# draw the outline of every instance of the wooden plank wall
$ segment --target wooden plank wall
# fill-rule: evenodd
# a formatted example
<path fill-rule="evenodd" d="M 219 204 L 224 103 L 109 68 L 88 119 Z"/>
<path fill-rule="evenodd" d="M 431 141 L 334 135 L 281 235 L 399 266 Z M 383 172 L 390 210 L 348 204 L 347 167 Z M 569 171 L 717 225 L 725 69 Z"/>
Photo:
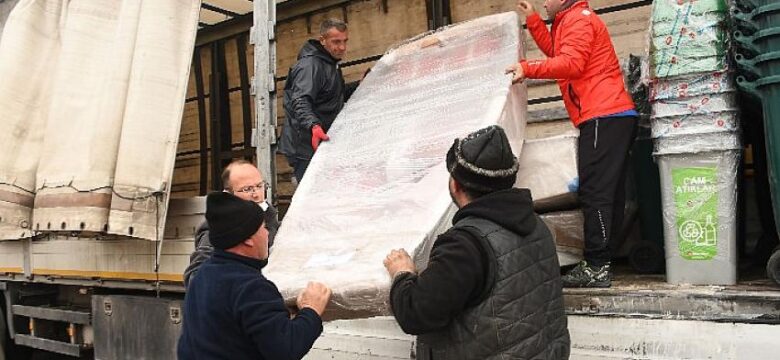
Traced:
<path fill-rule="evenodd" d="M 277 106 L 279 117 L 277 123 L 277 135 L 281 134 L 283 115 L 281 92 L 288 69 L 293 65 L 301 46 L 307 39 L 316 37 L 319 23 L 325 18 L 332 17 L 347 20 L 350 30 L 350 37 L 347 56 L 343 62 L 347 64 L 380 55 L 395 43 L 429 30 L 425 0 L 355 0 L 341 2 L 340 6 L 330 7 L 312 12 L 287 16 L 287 12 L 280 12 L 276 30 L 277 42 Z M 621 60 L 627 58 L 629 54 L 644 54 L 651 1 L 633 0 L 590 0 L 591 6 L 598 11 L 607 10 L 600 15 L 608 27 Z M 193 72 L 191 76 L 184 117 L 173 184 L 173 197 L 183 197 L 198 195 L 199 181 L 199 141 L 198 110 Z M 515 10 L 515 0 L 450 0 L 452 22 L 458 22 L 500 12 Z M 543 110 L 562 108 L 561 100 L 555 100 L 560 94 L 556 85 L 550 82 L 538 81 L 529 83 L 529 111 L 541 114 Z M 291 170 L 282 156 L 277 156 L 277 179 L 281 206 L 290 199 L 294 189 L 290 182 Z M 242 131 L 240 92 L 231 92 L 231 120 L 233 130 L 234 146 L 241 147 Z M 238 65 L 234 42 L 229 40 L 226 48 L 229 84 L 231 89 L 239 86 Z M 529 133 L 536 136 L 546 136 L 572 128 L 565 122 L 538 124 Z M 207 44 L 200 48 L 205 93 L 208 94 L 211 65 L 210 50 Z M 367 67 L 372 66 L 373 61 L 343 67 L 346 82 L 358 80 Z M 541 58 L 541 54 L 529 37 L 528 58 Z M 247 52 L 250 76 L 252 76 L 253 47 L 248 45 Z M 544 17 L 543 0 L 531 0 Z M 314 0 L 300 5 L 316 8 Z M 208 101 L 206 101 L 206 112 L 208 115 Z"/>

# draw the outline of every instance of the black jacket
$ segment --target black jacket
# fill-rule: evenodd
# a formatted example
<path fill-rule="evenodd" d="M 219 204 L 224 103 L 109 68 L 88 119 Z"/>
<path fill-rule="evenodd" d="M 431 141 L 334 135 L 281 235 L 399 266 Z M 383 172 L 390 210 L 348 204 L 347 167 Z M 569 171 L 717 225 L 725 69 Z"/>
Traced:
<path fill-rule="evenodd" d="M 301 359 L 310 349 L 323 330 L 321 318 L 311 309 L 305 308 L 299 312 L 295 318 L 291 319 L 283 299 L 276 286 L 262 275 L 261 270 L 266 262 L 245 257 L 215 249 L 214 255 L 201 266 L 197 277 L 193 278 L 185 297 L 183 328 L 177 348 L 178 359 L 223 359 L 227 360 L 256 359 L 282 360 L 291 359 Z"/>
<path fill-rule="evenodd" d="M 563 305 L 559 268 L 554 242 L 548 229 L 533 211 L 530 193 L 527 189 L 510 189 L 486 195 L 475 200 L 458 211 L 453 220 L 454 227 L 437 238 L 432 248 L 428 267 L 418 275 L 404 274 L 397 276 L 391 288 L 391 307 L 399 324 L 405 332 L 419 336 L 418 359 L 469 359 L 522 358 L 560 359 L 568 357 L 569 339 Z"/>
<path fill-rule="evenodd" d="M 299 54 L 297 63 L 290 69 L 284 90 L 283 105 L 285 113 L 285 122 L 281 137 L 280 152 L 290 158 L 310 160 L 313 154 L 311 143 L 311 127 L 315 124 L 319 124 L 326 133 L 336 117 L 343 107 L 345 101 L 345 84 L 341 70 L 338 65 L 339 59 L 333 58 L 317 40 L 309 40 L 304 45 Z"/>

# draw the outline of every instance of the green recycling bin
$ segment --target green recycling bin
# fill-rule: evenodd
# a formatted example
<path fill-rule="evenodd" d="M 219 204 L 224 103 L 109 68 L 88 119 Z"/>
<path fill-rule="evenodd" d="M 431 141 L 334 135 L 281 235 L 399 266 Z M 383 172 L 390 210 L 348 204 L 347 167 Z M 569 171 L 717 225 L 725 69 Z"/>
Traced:
<path fill-rule="evenodd" d="M 733 1 L 737 1 L 746 6 L 752 9 L 760 8 L 760 7 L 772 4 L 777 2 L 777 0 L 731 0 Z"/>
<path fill-rule="evenodd" d="M 774 27 L 780 27 L 780 2 L 769 3 L 754 9 L 751 13 L 744 13 L 737 10 L 734 11 L 733 16 L 738 20 L 745 23 L 749 23 L 756 29 L 764 29 Z"/>
<path fill-rule="evenodd" d="M 657 139 L 655 155 L 659 166 L 663 211 L 667 282 L 672 284 L 727 285 L 735 284 L 737 279 L 737 247 L 736 243 L 737 225 L 737 190 L 738 168 L 741 156 L 741 146 L 738 133 L 716 133 L 712 134 L 699 134 L 674 138 Z"/>
<path fill-rule="evenodd" d="M 753 84 L 741 77 L 737 79 L 737 83 L 742 89 L 759 97 L 762 99 L 764 115 L 764 126 L 766 137 L 766 141 L 768 172 L 775 221 L 778 227 L 777 231 L 780 233 L 780 119 L 780 75 L 761 78 Z"/>
<path fill-rule="evenodd" d="M 664 269 L 664 239 L 662 215 L 661 192 L 658 167 L 652 156 L 653 150 L 653 140 L 650 136 L 649 129 L 641 128 L 634 143 L 631 155 L 633 178 L 636 184 L 636 190 L 638 201 L 638 212 L 639 224 L 642 241 L 635 245 L 628 254 L 629 264 L 640 273 L 658 273 Z"/>
<path fill-rule="evenodd" d="M 780 27 L 769 28 L 763 29 L 750 36 L 744 34 L 740 31 L 734 32 L 734 40 L 741 46 L 757 54 L 763 54 L 775 51 L 780 51 Z"/>
<path fill-rule="evenodd" d="M 746 59 L 742 54 L 737 54 L 735 57 L 738 67 L 744 71 L 748 71 L 758 77 L 766 77 L 780 75 L 780 50 L 767 53 L 761 54 L 752 59 Z"/>

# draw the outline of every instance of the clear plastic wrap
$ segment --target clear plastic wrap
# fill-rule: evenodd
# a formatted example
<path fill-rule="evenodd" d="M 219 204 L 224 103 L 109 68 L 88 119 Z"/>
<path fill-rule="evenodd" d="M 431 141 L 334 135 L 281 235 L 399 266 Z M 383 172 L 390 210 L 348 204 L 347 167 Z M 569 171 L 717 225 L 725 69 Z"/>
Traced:
<path fill-rule="evenodd" d="M 431 243 L 436 235 L 448 227 L 453 208 L 449 192 L 445 156 L 454 139 L 491 124 L 498 124 L 504 127 L 516 154 L 520 152 L 524 134 L 527 96 L 524 84 L 511 85 L 511 77 L 504 74 L 504 69 L 518 60 L 523 47 L 517 14 L 510 12 L 477 19 L 412 39 L 392 49 L 380 59 L 338 116 L 329 132 L 330 140 L 320 146 L 294 196 L 276 239 L 265 274 L 276 283 L 286 300 L 293 299 L 308 281 L 322 281 L 334 290 L 330 309 L 339 317 L 386 313 L 390 280 L 381 262 L 391 249 L 402 248 L 415 255 L 418 267 L 424 266 Z"/>
<path fill-rule="evenodd" d="M 729 70 L 728 1 L 722 0 L 656 0 L 653 7 L 650 47 L 649 75 L 650 97 L 652 102 L 651 135 L 655 140 L 655 153 L 660 173 L 666 248 L 667 282 L 674 283 L 715 284 L 733 284 L 736 280 L 736 246 L 737 170 L 741 147 L 735 86 L 732 74 Z"/>
<path fill-rule="evenodd" d="M 519 167 L 516 185 L 517 187 L 530 189 L 534 202 L 534 207 L 537 212 L 544 212 L 562 209 L 570 209 L 577 206 L 577 193 L 579 181 L 577 166 L 577 132 L 557 136 L 526 141 L 523 146 L 523 150 L 519 158 Z"/>
<path fill-rule="evenodd" d="M 584 239 L 584 234 L 583 230 L 584 224 L 584 219 L 581 209 L 568 211 L 547 213 L 540 216 L 549 229 L 552 234 L 556 244 L 560 266 L 566 266 L 575 264 L 583 259 Z"/>
<path fill-rule="evenodd" d="M 658 78 L 653 80 L 650 95 L 650 101 L 656 101 L 705 95 L 732 92 L 736 90 L 736 86 L 733 75 L 727 72 L 713 72 L 709 73 L 701 73 L 673 78 Z"/>
<path fill-rule="evenodd" d="M 703 284 L 716 284 L 727 285 L 736 283 L 737 255 L 736 235 L 737 231 L 736 215 L 737 211 L 737 170 L 740 160 L 740 150 L 721 150 L 709 152 L 669 154 L 659 157 L 658 161 L 661 178 L 666 257 L 666 268 L 667 282 L 672 283 Z"/>
<path fill-rule="evenodd" d="M 665 137 L 656 139 L 654 155 L 659 156 L 672 154 L 695 153 L 723 150 L 732 150 L 741 149 L 741 143 L 739 133 L 735 132 L 714 132 L 712 133 L 686 134 L 687 135 Z"/>
<path fill-rule="evenodd" d="M 726 22 L 728 8 L 725 0 L 660 0 L 653 3 L 652 24 L 650 34 L 650 75 L 656 78 L 674 77 L 691 73 L 721 71 L 728 69 L 728 53 L 729 39 Z"/>
<path fill-rule="evenodd" d="M 701 114 L 696 114 L 677 116 L 653 118 L 652 125 L 652 138 L 664 138 L 674 136 L 699 134 L 700 133 L 725 132 L 735 132 L 739 130 L 739 120 L 736 109 L 733 111 L 729 111 Z"/>
<path fill-rule="evenodd" d="M 661 100 L 654 102 L 652 106 L 653 118 L 676 116 L 701 115 L 736 110 L 736 92 L 728 92 L 719 94 L 707 94 L 707 95 Z"/>
<path fill-rule="evenodd" d="M 726 0 L 655 0 L 653 3 L 653 21 L 668 21 L 683 20 L 695 17 L 705 17 L 713 15 L 718 16 L 725 16 L 729 9 L 728 8 Z"/>

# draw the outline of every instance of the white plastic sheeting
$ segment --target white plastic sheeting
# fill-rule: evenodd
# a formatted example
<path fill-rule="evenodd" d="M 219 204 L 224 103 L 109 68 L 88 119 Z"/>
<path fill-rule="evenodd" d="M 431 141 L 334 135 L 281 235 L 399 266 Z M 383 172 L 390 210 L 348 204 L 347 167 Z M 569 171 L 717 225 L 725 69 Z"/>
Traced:
<path fill-rule="evenodd" d="M 578 133 L 573 131 L 565 134 L 539 139 L 527 140 L 523 146 L 523 150 L 519 159 L 519 169 L 516 187 L 530 189 L 534 202 L 534 207 L 537 212 L 543 212 L 575 208 L 577 204 L 577 192 L 579 184 L 577 165 L 577 145 Z"/>
<path fill-rule="evenodd" d="M 454 139 L 491 124 L 504 126 L 516 153 L 521 149 L 524 132 L 527 99 L 524 85 L 511 86 L 511 78 L 503 72 L 507 66 L 517 61 L 523 47 L 517 15 L 513 12 L 494 15 L 470 21 L 413 39 L 389 51 L 373 68 L 329 130 L 330 141 L 321 145 L 298 188 L 278 234 L 265 274 L 278 285 L 285 298 L 291 299 L 311 280 L 324 282 L 333 288 L 333 305 L 343 310 L 376 313 L 386 312 L 390 280 L 381 262 L 391 249 L 404 248 L 411 253 L 417 248 L 417 266 L 424 266 L 427 251 L 436 235 L 448 227 L 452 211 L 445 156 Z"/>
<path fill-rule="evenodd" d="M 70 231 L 105 232 L 155 240 L 162 237 L 167 200 L 197 24 L 200 0 L 103 0 L 21 0 L 8 18 L 0 46 L 0 133 L 0 240 L 27 237 L 38 231 Z"/>
<path fill-rule="evenodd" d="M 566 266 L 575 264 L 583 260 L 584 238 L 584 219 L 581 209 L 558 212 L 553 212 L 540 215 L 540 217 L 548 227 L 554 238 L 560 266 Z"/>

